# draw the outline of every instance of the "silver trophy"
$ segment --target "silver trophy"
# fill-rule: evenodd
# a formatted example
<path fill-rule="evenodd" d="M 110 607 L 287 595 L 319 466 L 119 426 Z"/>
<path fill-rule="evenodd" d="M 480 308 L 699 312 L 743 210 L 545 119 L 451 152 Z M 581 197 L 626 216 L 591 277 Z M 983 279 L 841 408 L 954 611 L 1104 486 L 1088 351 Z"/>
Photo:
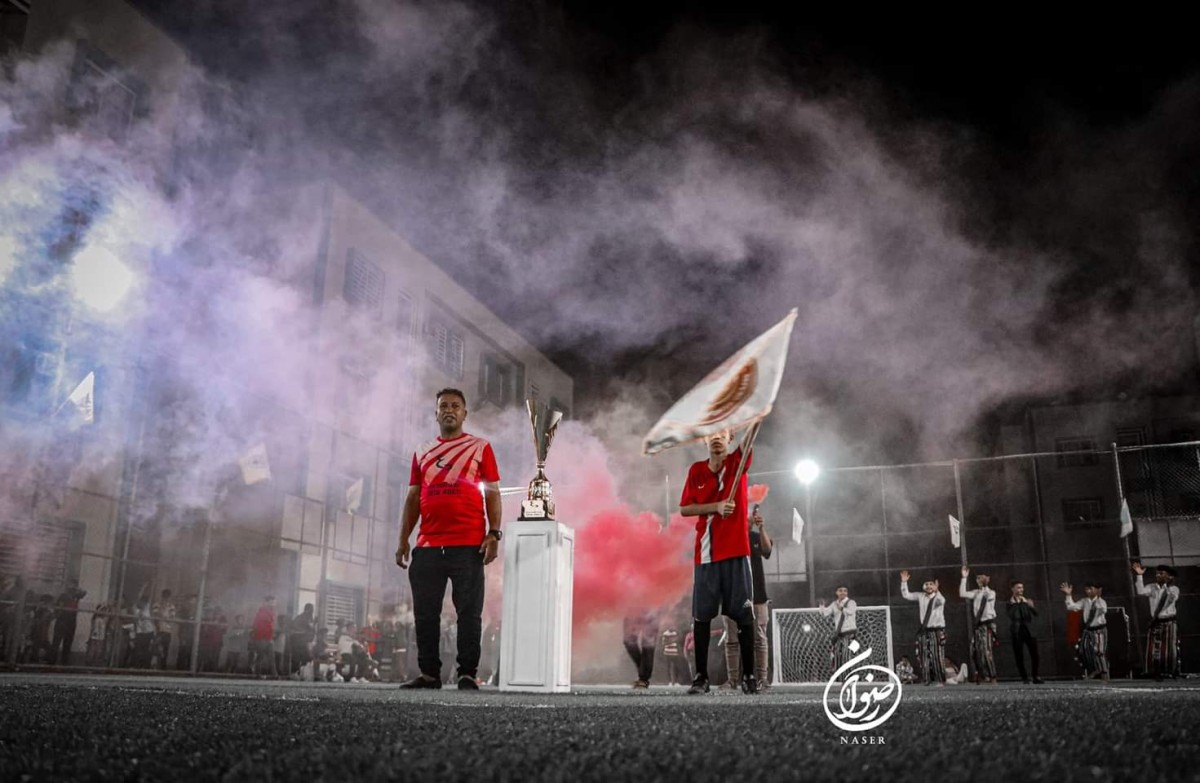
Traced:
<path fill-rule="evenodd" d="M 519 519 L 524 521 L 535 520 L 554 520 L 555 513 L 550 484 L 544 473 L 544 468 L 550 446 L 563 415 L 561 411 L 551 409 L 550 405 L 540 405 L 533 400 L 527 400 L 526 404 L 532 426 L 536 458 L 537 473 L 529 485 L 527 499 L 522 502 L 522 512 Z"/>

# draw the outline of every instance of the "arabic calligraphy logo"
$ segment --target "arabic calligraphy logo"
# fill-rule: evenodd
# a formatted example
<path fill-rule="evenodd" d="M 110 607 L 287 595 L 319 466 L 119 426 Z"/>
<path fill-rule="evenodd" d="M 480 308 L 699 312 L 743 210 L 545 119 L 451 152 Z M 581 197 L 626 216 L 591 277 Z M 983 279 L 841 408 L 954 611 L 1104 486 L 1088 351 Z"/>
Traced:
<path fill-rule="evenodd" d="M 858 653 L 834 672 L 825 688 L 823 700 L 826 715 L 833 724 L 842 730 L 854 732 L 868 731 L 881 725 L 891 717 L 899 705 L 902 693 L 902 683 L 896 674 L 886 667 L 872 664 L 861 665 L 870 658 L 873 650 L 869 647 L 859 654 L 860 644 L 855 640 L 849 644 L 850 653 Z M 841 686 L 836 699 L 836 713 L 830 707 L 830 692 L 836 684 Z M 894 694 L 894 700 L 888 705 Z"/>

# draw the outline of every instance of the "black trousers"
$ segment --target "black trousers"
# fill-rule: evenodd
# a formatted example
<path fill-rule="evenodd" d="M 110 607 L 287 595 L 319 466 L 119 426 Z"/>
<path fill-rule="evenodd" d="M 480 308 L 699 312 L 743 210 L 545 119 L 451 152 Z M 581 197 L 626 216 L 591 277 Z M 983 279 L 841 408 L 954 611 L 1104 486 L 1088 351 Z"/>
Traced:
<path fill-rule="evenodd" d="M 1027 647 L 1029 651 L 1032 671 L 1032 678 L 1037 679 L 1039 668 L 1039 658 L 1036 640 L 1026 625 L 1014 626 L 1011 630 L 1011 640 L 1018 672 L 1023 681 L 1030 679 L 1025 667 L 1023 649 Z"/>
<path fill-rule="evenodd" d="M 638 679 L 648 683 L 652 677 L 656 647 L 650 646 L 641 646 L 636 638 L 625 638 L 624 645 L 637 670 Z"/>
<path fill-rule="evenodd" d="M 448 580 L 451 587 L 452 600 L 457 616 L 457 658 L 458 676 L 476 677 L 480 658 L 482 629 L 481 617 L 484 600 L 484 576 L 483 555 L 476 546 L 455 547 L 418 547 L 413 550 L 409 574 L 412 593 L 419 668 L 423 675 L 441 679 L 440 640 L 441 611 Z"/>
<path fill-rule="evenodd" d="M 76 623 L 77 617 L 76 613 L 72 612 L 68 615 L 59 615 L 55 622 L 51 650 L 51 658 L 50 663 L 62 665 L 69 663 L 69 658 L 76 630 Z"/>

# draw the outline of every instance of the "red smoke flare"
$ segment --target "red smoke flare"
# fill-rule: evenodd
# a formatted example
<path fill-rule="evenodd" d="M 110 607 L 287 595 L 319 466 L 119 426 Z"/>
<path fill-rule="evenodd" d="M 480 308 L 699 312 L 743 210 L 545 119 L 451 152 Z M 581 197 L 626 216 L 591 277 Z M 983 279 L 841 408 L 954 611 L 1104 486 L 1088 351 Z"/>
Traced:
<path fill-rule="evenodd" d="M 769 485 L 763 484 L 751 485 L 748 488 L 748 502 L 755 505 L 760 504 L 765 500 L 769 492 Z"/>
<path fill-rule="evenodd" d="M 576 533 L 576 559 L 574 602 L 574 627 L 577 644 L 593 621 L 615 619 L 649 609 L 671 609 L 690 589 L 692 574 L 694 528 L 681 517 L 674 517 L 667 529 L 660 532 L 661 516 L 647 512 L 635 514 L 624 509 L 604 511 L 594 516 Z"/>

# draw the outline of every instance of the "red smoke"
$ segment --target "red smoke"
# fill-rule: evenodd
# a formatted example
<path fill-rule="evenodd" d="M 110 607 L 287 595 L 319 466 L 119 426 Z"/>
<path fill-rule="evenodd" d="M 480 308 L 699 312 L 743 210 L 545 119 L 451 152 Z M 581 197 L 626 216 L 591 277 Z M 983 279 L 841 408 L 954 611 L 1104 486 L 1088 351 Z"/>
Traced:
<path fill-rule="evenodd" d="M 591 624 L 598 620 L 621 618 L 628 614 L 655 608 L 670 609 L 689 591 L 692 578 L 694 527 L 676 515 L 668 528 L 660 533 L 661 516 L 648 512 L 634 514 L 627 509 L 601 511 L 577 530 L 574 596 L 574 628 L 577 643 Z"/>
<path fill-rule="evenodd" d="M 623 494 L 610 462 L 610 454 L 601 442 L 586 429 L 571 427 L 560 433 L 551 455 L 553 475 L 561 476 L 556 493 L 558 517 L 576 529 L 573 622 L 577 650 L 593 622 L 615 620 L 635 611 L 672 607 L 691 589 L 694 529 L 683 517 L 674 515 L 670 525 L 660 533 L 662 515 L 633 509 Z"/>
<path fill-rule="evenodd" d="M 769 492 L 769 485 L 760 484 L 758 485 L 750 485 L 748 488 L 748 502 L 755 505 L 760 504 L 765 500 Z"/>
<path fill-rule="evenodd" d="M 570 421 L 561 428 L 555 440 L 546 471 L 553 485 L 557 518 L 576 530 L 574 565 L 573 620 L 575 650 L 586 649 L 586 637 L 592 625 L 617 620 L 636 611 L 673 608 L 681 598 L 690 596 L 694 541 L 694 522 L 674 514 L 668 527 L 660 532 L 662 516 L 648 511 L 635 511 L 627 500 L 611 466 L 611 454 L 586 426 Z M 503 576 L 500 562 L 489 567 L 486 583 L 485 623 L 500 618 Z M 505 519 L 514 519 L 518 513 L 520 497 L 514 496 L 505 499 Z M 644 470 L 640 462 L 634 467 Z"/>

